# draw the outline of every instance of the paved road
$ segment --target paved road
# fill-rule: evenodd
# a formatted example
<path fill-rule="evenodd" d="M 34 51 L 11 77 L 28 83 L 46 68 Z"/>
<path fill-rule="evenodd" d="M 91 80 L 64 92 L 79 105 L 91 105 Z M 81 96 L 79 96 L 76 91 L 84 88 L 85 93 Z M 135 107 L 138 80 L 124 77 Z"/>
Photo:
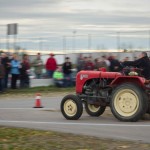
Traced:
<path fill-rule="evenodd" d="M 91 117 L 89 116 L 84 112 L 80 119 L 75 121 L 71 121 L 64 119 L 59 109 L 61 100 L 62 97 L 44 97 L 41 99 L 42 105 L 45 107 L 41 109 L 36 108 L 32 108 L 35 104 L 34 105 L 35 101 L 33 98 L 19 97 L 21 98 L 6 98 L 0 99 L 0 125 L 14 126 L 19 127 L 24 127 L 37 129 L 58 131 L 70 133 L 81 134 L 99 137 L 104 138 L 109 138 L 125 140 L 130 140 L 137 141 L 146 142 L 150 143 L 150 120 L 141 121 L 134 123 L 127 123 L 121 122 L 115 119 L 111 114 L 109 110 L 106 111 L 103 116 L 96 118 L 98 117 Z"/>

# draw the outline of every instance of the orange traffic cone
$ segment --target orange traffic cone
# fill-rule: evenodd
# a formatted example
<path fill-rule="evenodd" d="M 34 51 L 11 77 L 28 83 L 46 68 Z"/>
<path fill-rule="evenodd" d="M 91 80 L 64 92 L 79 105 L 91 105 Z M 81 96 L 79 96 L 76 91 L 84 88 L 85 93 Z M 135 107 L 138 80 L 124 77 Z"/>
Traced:
<path fill-rule="evenodd" d="M 39 93 L 36 94 L 35 102 L 35 106 L 32 108 L 43 108 L 43 106 L 41 104 L 41 94 Z"/>

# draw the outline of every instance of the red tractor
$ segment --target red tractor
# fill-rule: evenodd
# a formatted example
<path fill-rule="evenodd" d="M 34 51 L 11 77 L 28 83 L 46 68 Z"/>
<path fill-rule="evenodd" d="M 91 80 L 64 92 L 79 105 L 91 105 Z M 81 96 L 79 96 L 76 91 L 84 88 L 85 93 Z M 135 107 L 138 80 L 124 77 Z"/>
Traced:
<path fill-rule="evenodd" d="M 68 95 L 63 98 L 61 102 L 61 111 L 64 117 L 69 120 L 76 120 L 80 118 L 83 112 L 83 104 L 84 102 L 86 112 L 91 116 L 99 116 L 103 114 L 107 106 L 109 106 L 114 116 L 118 119 L 122 121 L 129 121 L 134 122 L 139 120 L 146 113 L 150 113 L 150 86 L 149 81 L 140 75 L 141 70 L 137 68 L 124 68 L 122 73 L 116 72 L 93 71 L 81 71 L 77 74 L 76 79 L 76 95 Z"/>

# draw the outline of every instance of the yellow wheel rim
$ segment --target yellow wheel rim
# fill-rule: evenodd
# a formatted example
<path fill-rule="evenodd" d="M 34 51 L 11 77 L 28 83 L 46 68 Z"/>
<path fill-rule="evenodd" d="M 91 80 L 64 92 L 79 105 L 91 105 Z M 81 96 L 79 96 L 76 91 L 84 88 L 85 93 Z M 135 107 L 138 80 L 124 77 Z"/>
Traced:
<path fill-rule="evenodd" d="M 88 108 L 90 111 L 95 113 L 95 112 L 99 111 L 100 107 L 101 106 L 97 106 L 90 104 L 88 104 Z"/>
<path fill-rule="evenodd" d="M 114 101 L 114 106 L 117 112 L 118 113 L 122 116 L 128 117 L 131 116 L 136 113 L 139 106 L 139 99 L 137 95 L 133 90 L 129 89 L 125 89 L 120 91 L 116 94 Z"/>
<path fill-rule="evenodd" d="M 66 114 L 66 115 L 70 116 L 70 117 L 75 115 L 77 112 L 77 106 L 75 102 L 72 100 L 71 99 L 67 100 L 64 104 L 64 111 Z"/>

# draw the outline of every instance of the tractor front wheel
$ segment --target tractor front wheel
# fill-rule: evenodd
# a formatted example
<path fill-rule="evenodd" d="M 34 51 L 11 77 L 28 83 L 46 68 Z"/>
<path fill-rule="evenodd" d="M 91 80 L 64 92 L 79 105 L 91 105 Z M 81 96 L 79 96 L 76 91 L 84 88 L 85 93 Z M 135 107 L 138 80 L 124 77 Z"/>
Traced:
<path fill-rule="evenodd" d="M 64 117 L 69 120 L 75 120 L 79 119 L 83 112 L 83 108 L 82 101 L 75 95 L 68 95 L 64 97 L 61 102 L 61 111 Z"/>

